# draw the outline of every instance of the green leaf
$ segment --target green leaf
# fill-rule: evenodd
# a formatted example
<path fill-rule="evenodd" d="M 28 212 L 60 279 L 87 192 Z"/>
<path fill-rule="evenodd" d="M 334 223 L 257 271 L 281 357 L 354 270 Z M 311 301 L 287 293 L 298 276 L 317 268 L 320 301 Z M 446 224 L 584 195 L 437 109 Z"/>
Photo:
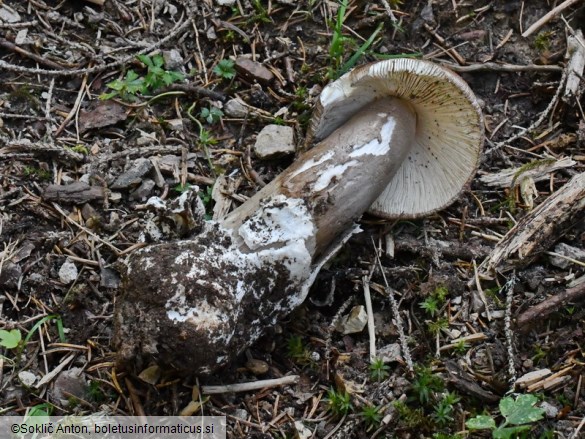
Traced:
<path fill-rule="evenodd" d="M 218 63 L 213 69 L 214 73 L 219 76 L 226 79 L 232 79 L 236 74 L 234 66 L 235 64 L 233 60 L 227 59 L 221 59 Z"/>
<path fill-rule="evenodd" d="M 113 92 L 100 94 L 99 99 L 101 100 L 107 100 L 119 95 L 120 94 L 116 91 Z"/>
<path fill-rule="evenodd" d="M 137 56 L 137 59 L 147 66 L 149 68 L 155 67 L 154 66 L 153 61 L 146 55 L 142 54 Z"/>
<path fill-rule="evenodd" d="M 124 81 L 116 79 L 116 80 L 113 81 L 108 83 L 107 86 L 109 88 L 114 90 L 119 91 L 123 90 L 125 86 L 126 85 Z"/>
<path fill-rule="evenodd" d="M 493 439 L 514 439 L 518 438 L 517 433 L 531 429 L 529 426 L 517 426 L 515 427 L 498 428 L 492 432 Z"/>
<path fill-rule="evenodd" d="M 21 331 L 17 329 L 13 329 L 9 331 L 4 330 L 0 330 L 0 345 L 8 349 L 12 349 L 17 347 L 22 339 Z"/>
<path fill-rule="evenodd" d="M 470 419 L 466 422 L 466 426 L 470 429 L 492 429 L 492 430 L 496 428 L 496 424 L 494 420 L 491 416 L 479 415 Z"/>
<path fill-rule="evenodd" d="M 510 397 L 503 398 L 500 402 L 499 406 L 502 415 L 505 417 L 508 424 L 519 425 L 531 423 L 542 419 L 544 415 L 544 409 L 533 406 L 539 401 L 535 395 L 528 394 L 518 396 L 516 400 L 514 400 Z"/>

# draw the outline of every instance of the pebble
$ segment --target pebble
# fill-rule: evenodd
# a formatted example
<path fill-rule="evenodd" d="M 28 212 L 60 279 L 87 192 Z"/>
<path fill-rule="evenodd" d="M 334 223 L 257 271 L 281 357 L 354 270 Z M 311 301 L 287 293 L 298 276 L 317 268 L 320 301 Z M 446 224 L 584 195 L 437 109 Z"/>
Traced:
<path fill-rule="evenodd" d="M 51 394 L 51 396 L 54 402 L 67 406 L 71 398 L 76 397 L 82 399 L 86 399 L 86 390 L 87 386 L 82 368 L 74 367 L 59 374 L 55 380 Z"/>
<path fill-rule="evenodd" d="M 76 280 L 78 275 L 78 271 L 76 265 L 68 258 L 63 264 L 59 270 L 59 278 L 61 282 L 67 285 Z"/>
<path fill-rule="evenodd" d="M 163 57 L 165 65 L 165 69 L 170 71 L 171 70 L 178 70 L 184 65 L 184 60 L 180 52 L 176 49 L 172 49 L 167 51 L 163 51 Z"/>
<path fill-rule="evenodd" d="M 337 330 L 345 335 L 347 334 L 358 333 L 363 330 L 367 323 L 367 314 L 364 306 L 360 305 L 352 308 L 350 312 L 342 318 L 337 326 Z"/>
<path fill-rule="evenodd" d="M 238 57 L 235 62 L 235 67 L 238 72 L 245 78 L 249 80 L 255 80 L 260 83 L 264 84 L 268 84 L 274 80 L 274 74 L 270 70 L 260 63 L 245 57 Z"/>
<path fill-rule="evenodd" d="M 19 264 L 15 264 L 9 261 L 5 261 L 0 272 L 0 285 L 9 288 L 16 288 L 18 285 L 20 276 L 22 275 L 22 269 Z"/>
<path fill-rule="evenodd" d="M 547 418 L 552 419 L 556 418 L 559 412 L 559 409 L 553 405 L 545 401 L 544 401 L 540 404 L 540 408 L 543 409 L 545 414 Z"/>
<path fill-rule="evenodd" d="M 22 371 L 18 373 L 18 378 L 21 383 L 26 387 L 32 387 L 37 380 L 39 378 L 35 374 L 29 371 Z"/>
<path fill-rule="evenodd" d="M 257 359 L 249 359 L 246 364 L 246 368 L 253 374 L 257 376 L 262 375 L 268 372 L 269 368 L 269 365 L 265 361 Z"/>
<path fill-rule="evenodd" d="M 236 2 L 236 0 L 216 0 L 216 3 L 220 6 L 233 6 Z"/>
<path fill-rule="evenodd" d="M 239 99 L 235 98 L 229 100 L 224 106 L 224 110 L 226 115 L 230 117 L 237 118 L 244 118 L 248 113 L 248 109 Z"/>
<path fill-rule="evenodd" d="M 271 124 L 266 126 L 258 133 L 254 148 L 256 156 L 261 159 L 270 159 L 279 157 L 285 155 L 293 154 L 295 152 L 294 135 L 294 131 L 292 127 Z"/>
<path fill-rule="evenodd" d="M 381 359 L 384 363 L 388 363 L 393 362 L 402 361 L 401 352 L 401 348 L 398 343 L 394 343 L 385 346 L 379 349 L 377 353 L 377 357 Z"/>
<path fill-rule="evenodd" d="M 130 199 L 140 201 L 146 201 L 150 197 L 153 190 L 156 184 L 153 180 L 149 179 L 145 179 L 136 190 L 131 193 Z"/>

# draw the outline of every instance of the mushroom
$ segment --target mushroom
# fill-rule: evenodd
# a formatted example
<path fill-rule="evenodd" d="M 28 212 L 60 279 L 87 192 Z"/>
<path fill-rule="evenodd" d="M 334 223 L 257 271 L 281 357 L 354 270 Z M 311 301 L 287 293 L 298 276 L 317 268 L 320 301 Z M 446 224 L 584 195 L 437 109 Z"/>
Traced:
<path fill-rule="evenodd" d="M 427 62 L 408 60 L 396 60 L 377 63 L 359 68 L 326 87 L 321 96 L 309 134 L 316 144 L 265 187 L 222 220 L 207 223 L 202 233 L 190 240 L 148 246 L 131 254 L 125 262 L 122 294 L 117 298 L 115 312 L 115 343 L 120 361 L 154 358 L 158 362 L 195 373 L 208 373 L 227 363 L 255 341 L 264 331 L 303 302 L 320 268 L 355 230 L 354 223 L 368 208 L 388 216 L 403 214 L 414 216 L 439 209 L 458 193 L 471 176 L 478 160 L 482 133 L 481 114 L 470 90 L 457 76 Z M 376 207 L 384 193 L 397 194 L 400 189 L 414 193 L 396 198 L 397 207 Z M 446 155 L 437 150 L 441 144 L 451 154 L 452 170 L 448 169 Z M 429 199 L 427 192 L 434 186 L 442 187 L 436 195 L 440 200 Z M 442 109 L 438 100 L 443 100 L 445 116 L 435 111 Z M 457 181 L 459 188 L 441 186 Z M 413 196 L 424 197 L 424 203 L 412 200 Z M 435 182 L 421 180 L 425 173 Z"/>
<path fill-rule="evenodd" d="M 406 158 L 383 192 L 368 210 L 372 214 L 388 218 L 413 218 L 427 215 L 443 208 L 453 201 L 473 176 L 478 166 L 484 135 L 482 114 L 478 101 L 466 83 L 452 71 L 430 62 L 408 58 L 403 58 L 377 62 L 359 67 L 326 86 L 320 96 L 308 131 L 306 144 L 323 139 L 345 122 L 354 114 L 378 99 L 393 96 L 408 102 L 416 116 L 416 132 Z"/>

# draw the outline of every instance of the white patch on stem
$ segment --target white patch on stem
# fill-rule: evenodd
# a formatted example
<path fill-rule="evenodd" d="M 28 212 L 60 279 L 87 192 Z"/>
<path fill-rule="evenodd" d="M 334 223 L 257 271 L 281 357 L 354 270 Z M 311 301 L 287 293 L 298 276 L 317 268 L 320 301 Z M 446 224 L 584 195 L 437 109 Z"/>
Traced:
<path fill-rule="evenodd" d="M 316 162 L 313 158 L 304 163 L 299 169 L 292 173 L 290 177 L 291 179 L 302 173 L 331 159 L 334 155 L 334 151 L 330 151 L 320 157 Z"/>
<path fill-rule="evenodd" d="M 357 165 L 359 161 L 353 160 L 339 165 L 330 167 L 324 170 L 319 177 L 313 186 L 313 190 L 318 192 L 328 187 L 331 183 L 334 178 L 339 179 L 343 174 L 349 167 Z"/>
<path fill-rule="evenodd" d="M 353 158 L 368 154 L 379 156 L 387 154 L 391 150 L 390 142 L 391 144 L 392 135 L 396 125 L 396 122 L 394 118 L 390 116 L 387 121 L 382 127 L 380 134 L 380 138 L 375 138 L 362 146 L 355 145 L 353 151 L 348 155 Z M 379 116 L 386 116 L 384 113 Z"/>

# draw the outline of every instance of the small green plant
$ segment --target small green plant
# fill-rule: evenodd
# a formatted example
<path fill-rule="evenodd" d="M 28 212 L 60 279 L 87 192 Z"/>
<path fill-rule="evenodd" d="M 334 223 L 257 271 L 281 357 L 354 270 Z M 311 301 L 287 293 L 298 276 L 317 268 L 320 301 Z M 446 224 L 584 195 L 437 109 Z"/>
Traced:
<path fill-rule="evenodd" d="M 433 297 L 434 296 L 429 296 L 422 302 L 419 305 L 424 311 L 432 317 L 434 317 L 438 312 L 440 308 L 437 298 Z"/>
<path fill-rule="evenodd" d="M 360 413 L 360 416 L 363 418 L 368 430 L 376 427 L 380 424 L 382 417 L 379 407 L 373 406 L 365 406 Z"/>
<path fill-rule="evenodd" d="M 87 388 L 87 393 L 89 398 L 91 402 L 100 403 L 106 400 L 106 396 L 102 390 L 99 381 L 91 380 Z"/>
<path fill-rule="evenodd" d="M 336 79 L 354 67 L 359 59 L 363 56 L 372 44 L 377 36 L 383 28 L 383 24 L 379 25 L 370 36 L 355 52 L 345 63 L 343 61 L 346 48 L 349 45 L 355 45 L 354 39 L 344 36 L 342 33 L 348 7 L 349 0 L 340 0 L 336 19 L 333 25 L 332 36 L 329 48 L 330 65 L 329 70 L 327 75 L 330 80 Z"/>
<path fill-rule="evenodd" d="M 212 124 L 216 123 L 222 118 L 224 114 L 219 108 L 212 106 L 208 107 L 210 108 L 202 108 L 200 113 L 200 117 L 206 121 L 207 123 Z"/>
<path fill-rule="evenodd" d="M 444 304 L 449 293 L 448 289 L 445 286 L 439 285 L 433 291 L 424 301 L 419 304 L 422 309 L 433 318 L 437 313 Z"/>
<path fill-rule="evenodd" d="M 435 321 L 431 321 L 427 322 L 427 326 L 429 331 L 430 332 L 434 335 L 437 335 L 441 330 L 446 329 L 449 327 L 449 319 L 446 317 L 438 319 Z"/>
<path fill-rule="evenodd" d="M 454 421 L 454 406 L 460 399 L 456 393 L 446 392 L 442 399 L 434 406 L 434 410 L 431 416 L 438 426 L 444 427 Z"/>
<path fill-rule="evenodd" d="M 5 330 L 0 330 L 0 346 L 9 349 L 13 349 L 19 346 L 22 340 L 22 335 L 20 329 L 13 329 L 9 331 Z"/>
<path fill-rule="evenodd" d="M 380 382 L 387 378 L 389 375 L 388 371 L 391 370 L 389 366 L 385 364 L 382 358 L 375 358 L 369 366 L 370 376 L 371 379 Z"/>
<path fill-rule="evenodd" d="M 466 353 L 469 350 L 470 346 L 465 340 L 459 340 L 455 345 L 454 349 L 456 353 L 462 355 Z"/>
<path fill-rule="evenodd" d="M 301 337 L 297 335 L 293 335 L 288 339 L 287 346 L 287 353 L 289 357 L 296 363 L 300 365 L 305 365 L 309 363 L 310 358 L 310 354 L 309 350 L 305 346 Z"/>
<path fill-rule="evenodd" d="M 100 100 L 107 100 L 115 97 L 119 97 L 124 100 L 132 101 L 136 99 L 136 94 L 147 94 L 156 90 L 163 86 L 167 86 L 184 79 L 185 76 L 180 72 L 164 70 L 164 58 L 160 55 L 155 55 L 151 58 L 146 55 L 140 55 L 136 58 L 146 65 L 147 69 L 146 77 L 142 77 L 133 70 L 128 70 L 124 79 L 117 79 L 105 85 L 114 91 L 100 95 Z"/>
<path fill-rule="evenodd" d="M 83 145 L 79 144 L 72 147 L 65 147 L 71 151 L 85 155 L 87 155 L 89 154 L 89 150 Z"/>
<path fill-rule="evenodd" d="M 428 404 L 434 397 L 435 393 L 443 391 L 444 387 L 444 383 L 440 376 L 434 374 L 430 368 L 426 367 L 418 367 L 415 371 L 415 377 L 412 383 L 412 389 L 419 402 L 424 405 Z"/>
<path fill-rule="evenodd" d="M 536 49 L 542 52 L 548 51 L 550 48 L 551 38 L 554 34 L 554 31 L 543 31 L 536 35 L 534 42 L 534 45 Z"/>
<path fill-rule="evenodd" d="M 125 77 L 122 79 L 117 79 L 105 85 L 114 91 L 107 93 L 103 93 L 100 97 L 101 100 L 107 100 L 118 96 L 124 100 L 135 100 L 137 94 L 146 91 L 144 84 L 144 79 L 140 77 L 134 70 L 128 70 Z"/>
<path fill-rule="evenodd" d="M 478 430 L 487 429 L 492 431 L 492 438 L 497 439 L 510 439 L 517 438 L 519 433 L 525 432 L 531 429 L 531 424 L 543 418 L 544 414 L 544 409 L 534 406 L 538 401 L 537 397 L 531 394 L 519 395 L 515 400 L 511 397 L 506 397 L 500 400 L 499 406 L 501 414 L 504 418 L 504 422 L 497 426 L 495 420 L 492 416 L 484 415 L 479 415 L 466 421 L 466 426 L 472 430 Z"/>
<path fill-rule="evenodd" d="M 214 203 L 212 195 L 213 191 L 213 186 L 208 186 L 204 189 L 199 191 L 198 194 L 199 197 L 202 201 L 205 207 L 206 212 L 205 217 L 206 220 L 211 220 L 213 213 L 213 207 Z"/>
<path fill-rule="evenodd" d="M 256 23 L 260 22 L 265 23 L 271 23 L 272 19 L 269 17 L 268 12 L 260 0 L 252 0 L 252 5 L 255 11 L 254 15 L 253 15 L 249 21 L 252 23 Z"/>
<path fill-rule="evenodd" d="M 29 166 L 25 166 L 23 169 L 23 174 L 28 177 L 37 177 L 41 180 L 47 181 L 51 180 L 52 176 L 51 172 L 47 170 L 40 168 Z"/>
<path fill-rule="evenodd" d="M 403 402 L 399 401 L 395 401 L 393 404 L 399 416 L 401 422 L 405 427 L 418 430 L 425 429 L 429 428 L 429 419 L 423 412 L 422 408 L 413 409 Z"/>
<path fill-rule="evenodd" d="M 192 186 L 190 183 L 185 183 L 184 185 L 179 183 L 173 189 L 173 190 L 182 194 L 188 191 Z"/>
<path fill-rule="evenodd" d="M 213 68 L 213 72 L 218 76 L 223 79 L 231 79 L 235 77 L 236 73 L 235 66 L 235 61 L 228 59 L 224 59 L 219 61 L 217 65 Z"/>
<path fill-rule="evenodd" d="M 158 54 L 152 57 L 152 58 L 146 55 L 140 55 L 136 57 L 147 67 L 147 73 L 144 79 L 144 84 L 147 90 L 154 91 L 164 86 L 168 86 L 176 82 L 183 80 L 185 77 L 182 73 L 175 71 L 169 71 L 164 69 L 164 59 L 162 55 Z"/>
<path fill-rule="evenodd" d="M 329 410 L 336 416 L 343 416 L 347 414 L 350 410 L 352 406 L 351 402 L 351 398 L 348 392 L 339 392 L 333 389 L 329 389 L 327 393 L 327 399 L 329 406 Z"/>

